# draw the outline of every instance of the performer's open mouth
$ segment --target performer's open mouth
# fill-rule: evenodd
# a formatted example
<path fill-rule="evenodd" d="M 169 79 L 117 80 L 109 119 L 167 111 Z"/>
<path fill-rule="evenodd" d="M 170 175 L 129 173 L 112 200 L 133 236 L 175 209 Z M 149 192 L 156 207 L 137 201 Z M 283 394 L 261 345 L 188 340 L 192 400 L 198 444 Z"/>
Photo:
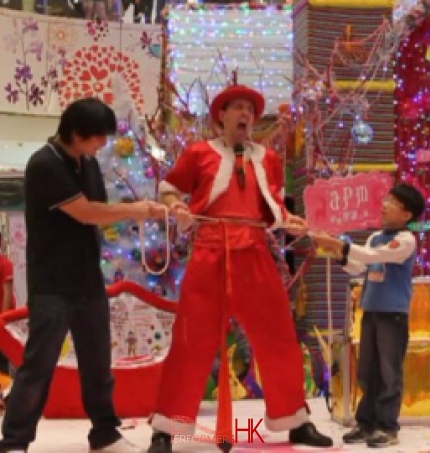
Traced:
<path fill-rule="evenodd" d="M 247 122 L 245 121 L 239 121 L 238 124 L 238 129 L 241 130 L 246 131 L 247 129 Z"/>

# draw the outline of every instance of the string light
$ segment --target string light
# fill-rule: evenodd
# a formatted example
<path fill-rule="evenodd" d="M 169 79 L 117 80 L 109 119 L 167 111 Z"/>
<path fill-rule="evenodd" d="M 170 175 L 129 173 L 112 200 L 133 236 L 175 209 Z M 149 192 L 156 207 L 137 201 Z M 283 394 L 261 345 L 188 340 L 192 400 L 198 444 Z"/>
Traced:
<path fill-rule="evenodd" d="M 417 262 L 420 273 L 426 275 L 430 274 L 430 184 L 430 179 L 427 171 L 430 160 L 430 76 L 429 43 L 430 23 L 426 21 L 403 41 L 397 53 L 396 84 L 396 120 L 394 129 L 396 138 L 395 142 L 397 159 L 400 179 L 413 184 L 422 191 L 427 201 L 426 211 L 421 222 L 415 222 L 410 225 L 411 230 L 417 232 L 418 245 Z"/>
<path fill-rule="evenodd" d="M 277 113 L 279 105 L 291 102 L 292 86 L 288 79 L 292 80 L 292 53 L 293 45 L 292 22 L 292 8 L 291 6 L 281 9 L 272 7 L 256 10 L 241 8 L 236 10 L 229 8 L 203 8 L 193 11 L 178 7 L 170 11 L 168 24 L 170 73 L 171 79 L 182 96 L 189 91 L 196 79 L 200 79 L 204 84 L 210 99 L 225 86 L 227 76 L 235 69 L 239 68 L 239 83 L 255 87 L 265 95 L 267 103 L 266 113 Z M 188 93 L 190 112 L 200 114 L 206 113 L 206 105 L 199 89 L 196 87 Z"/>

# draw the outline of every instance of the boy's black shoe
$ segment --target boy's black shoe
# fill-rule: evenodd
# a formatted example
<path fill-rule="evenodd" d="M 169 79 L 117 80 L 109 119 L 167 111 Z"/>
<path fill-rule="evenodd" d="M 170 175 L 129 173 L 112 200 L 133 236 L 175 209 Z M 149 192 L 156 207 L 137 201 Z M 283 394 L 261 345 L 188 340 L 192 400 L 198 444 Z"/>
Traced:
<path fill-rule="evenodd" d="M 318 447 L 330 447 L 334 445 L 332 439 L 318 432 L 314 424 L 310 422 L 306 422 L 297 428 L 290 430 L 289 437 L 290 443 L 295 444 L 301 444 L 309 446 Z"/>
<path fill-rule="evenodd" d="M 153 434 L 152 438 L 151 445 L 146 453 L 173 453 L 172 446 L 172 442 L 170 434 L 167 434 L 162 432 L 158 432 Z"/>
<path fill-rule="evenodd" d="M 372 432 L 360 426 L 357 426 L 343 436 L 343 442 L 349 444 L 354 444 L 365 443 L 372 436 Z"/>
<path fill-rule="evenodd" d="M 366 442 L 368 447 L 373 448 L 384 448 L 398 444 L 399 440 L 396 432 L 384 432 L 379 430 L 374 432 L 372 436 Z"/>

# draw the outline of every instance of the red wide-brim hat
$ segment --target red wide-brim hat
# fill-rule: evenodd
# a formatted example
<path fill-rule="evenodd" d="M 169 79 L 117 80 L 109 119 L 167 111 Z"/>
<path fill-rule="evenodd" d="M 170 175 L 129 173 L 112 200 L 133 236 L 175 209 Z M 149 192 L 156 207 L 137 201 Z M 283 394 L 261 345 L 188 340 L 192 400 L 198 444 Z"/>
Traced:
<path fill-rule="evenodd" d="M 258 91 L 243 85 L 234 84 L 228 87 L 215 96 L 210 107 L 210 114 L 213 120 L 218 123 L 220 122 L 219 113 L 225 107 L 227 103 L 237 99 L 245 99 L 250 101 L 254 104 L 255 112 L 254 110 L 255 121 L 257 121 L 263 114 L 265 106 L 265 101 L 263 96 Z"/>

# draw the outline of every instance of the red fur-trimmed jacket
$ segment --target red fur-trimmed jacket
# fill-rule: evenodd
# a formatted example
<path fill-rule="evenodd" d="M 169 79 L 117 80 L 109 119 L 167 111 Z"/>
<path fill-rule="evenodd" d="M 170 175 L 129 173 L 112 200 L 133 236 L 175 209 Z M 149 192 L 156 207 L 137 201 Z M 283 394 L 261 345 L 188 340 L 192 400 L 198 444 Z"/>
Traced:
<path fill-rule="evenodd" d="M 222 139 L 216 139 L 206 142 L 199 142 L 192 145 L 179 157 L 174 167 L 160 184 L 159 189 L 160 194 L 173 192 L 183 196 L 191 194 L 190 207 L 191 213 L 203 215 L 212 202 L 228 189 L 235 165 L 235 156 L 232 147 L 226 147 Z M 245 146 L 244 158 L 252 162 L 259 188 L 270 210 L 271 218 L 264 219 L 271 228 L 280 228 L 285 221 L 288 215 L 283 203 L 284 185 L 283 169 L 281 160 L 273 150 L 267 149 L 263 146 L 253 142 L 246 142 Z"/>

